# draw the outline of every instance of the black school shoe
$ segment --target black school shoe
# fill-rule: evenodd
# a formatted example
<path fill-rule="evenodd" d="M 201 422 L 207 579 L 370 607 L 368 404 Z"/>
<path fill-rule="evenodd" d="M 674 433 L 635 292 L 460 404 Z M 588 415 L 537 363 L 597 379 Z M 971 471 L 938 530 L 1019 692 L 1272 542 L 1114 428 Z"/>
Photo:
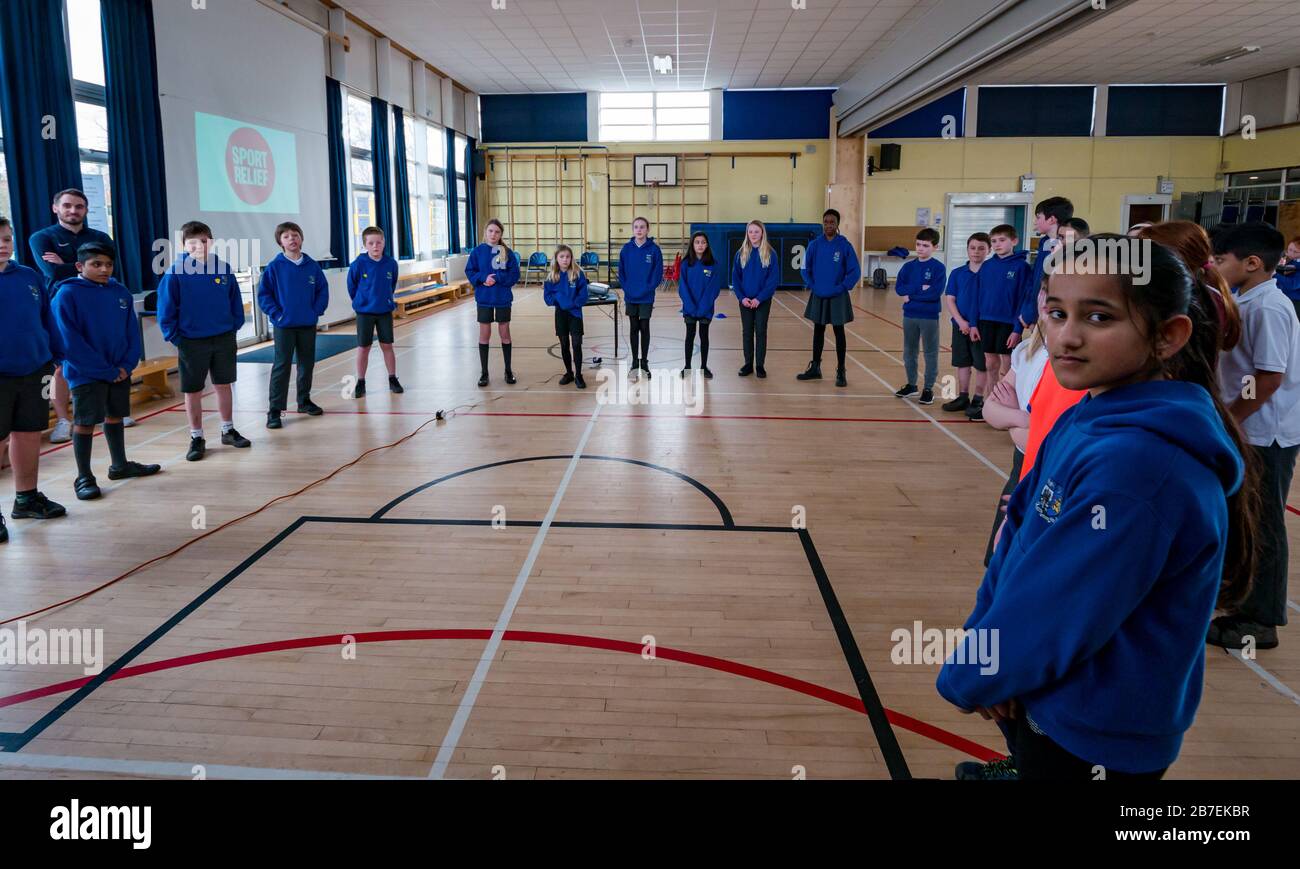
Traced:
<path fill-rule="evenodd" d="M 482 388 L 488 386 L 490 381 L 487 373 L 483 373 L 477 383 L 478 387 Z"/>
<path fill-rule="evenodd" d="M 738 374 L 739 377 L 747 377 L 754 373 L 754 367 L 750 364 L 745 364 L 739 369 Z"/>
<path fill-rule="evenodd" d="M 390 375 L 388 379 L 390 392 L 396 394 L 401 394 L 405 391 L 398 379 L 395 375 Z"/>
<path fill-rule="evenodd" d="M 982 411 L 984 401 L 982 397 L 977 397 L 972 399 L 969 406 L 965 412 L 969 420 L 976 421 L 981 421 L 984 419 Z"/>
<path fill-rule="evenodd" d="M 74 490 L 77 498 L 82 501 L 99 499 L 102 493 L 94 476 L 78 477 L 74 483 Z"/>
<path fill-rule="evenodd" d="M 587 385 L 584 379 L 580 373 L 575 375 L 575 382 L 576 388 L 581 389 L 586 389 Z"/>
<path fill-rule="evenodd" d="M 109 479 L 113 481 L 155 475 L 161 471 L 161 465 L 155 464 L 144 464 L 130 461 L 120 466 L 109 466 Z"/>
<path fill-rule="evenodd" d="M 4 544 L 8 542 L 9 538 L 9 533 L 2 516 L 0 516 L 0 544 Z"/>
<path fill-rule="evenodd" d="M 934 397 L 933 392 L 929 387 L 923 390 L 919 399 L 919 403 L 923 405 L 932 405 L 934 402 Z"/>
<path fill-rule="evenodd" d="M 230 446 L 239 449 L 243 449 L 251 447 L 251 441 L 243 437 L 236 429 L 232 428 L 221 435 L 221 443 L 226 446 Z"/>
<path fill-rule="evenodd" d="M 803 373 L 796 375 L 796 379 L 801 381 L 816 380 L 822 379 L 822 372 L 819 364 L 815 362 L 810 362 L 807 368 Z"/>
<path fill-rule="evenodd" d="M 1220 616 L 1211 622 L 1207 635 L 1207 644 L 1229 649 L 1243 650 L 1253 641 L 1253 648 L 1264 650 L 1277 648 L 1279 644 L 1275 626 L 1258 624 L 1235 616 Z"/>
<path fill-rule="evenodd" d="M 366 394 L 366 383 L 364 378 L 360 378 L 356 383 L 353 394 L 353 399 L 358 399 L 363 398 Z"/>
<path fill-rule="evenodd" d="M 270 411 L 267 416 L 266 429 L 281 429 L 283 424 L 280 411 Z"/>
<path fill-rule="evenodd" d="M 195 462 L 202 460 L 205 456 L 206 450 L 206 443 L 204 438 L 200 437 L 192 437 L 189 449 L 186 455 L 186 461 Z"/>
<path fill-rule="evenodd" d="M 847 387 L 846 369 L 842 368 L 838 368 L 836 376 L 836 387 L 842 388 Z"/>
<path fill-rule="evenodd" d="M 567 385 L 575 382 L 575 375 L 571 372 L 566 372 L 559 381 L 560 386 Z"/>
<path fill-rule="evenodd" d="M 505 374 L 505 381 L 507 385 L 514 385 L 517 383 L 517 379 L 512 371 L 507 370 Z"/>
<path fill-rule="evenodd" d="M 965 411 L 970 405 L 970 397 L 966 394 L 962 394 L 955 399 L 942 405 L 941 409 L 945 412 L 953 413 Z"/>
<path fill-rule="evenodd" d="M 710 369 L 706 366 L 702 366 L 702 373 L 705 379 L 713 379 L 714 376 Z"/>
<path fill-rule="evenodd" d="M 62 517 L 66 515 L 66 509 L 60 504 L 51 501 L 43 494 L 38 492 L 33 495 L 23 498 L 16 498 L 11 515 L 15 519 L 37 519 L 44 520 Z"/>
<path fill-rule="evenodd" d="M 918 386 L 908 383 L 894 393 L 895 396 L 901 398 L 906 398 L 919 393 Z"/>
<path fill-rule="evenodd" d="M 766 379 L 767 373 L 764 366 L 759 365 L 756 369 L 757 377 L 760 379 Z"/>
<path fill-rule="evenodd" d="M 309 399 L 305 403 L 301 403 L 298 408 L 299 412 L 312 416 L 320 416 L 324 413 L 323 409 Z"/>

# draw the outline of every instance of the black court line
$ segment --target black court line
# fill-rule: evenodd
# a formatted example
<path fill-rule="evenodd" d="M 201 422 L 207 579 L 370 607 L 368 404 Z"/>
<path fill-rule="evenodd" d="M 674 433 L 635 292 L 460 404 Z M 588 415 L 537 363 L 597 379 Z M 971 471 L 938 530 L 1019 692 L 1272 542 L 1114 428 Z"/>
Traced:
<path fill-rule="evenodd" d="M 629 529 L 755 533 L 797 533 L 848 665 L 869 720 L 876 741 L 893 780 L 909 780 L 911 774 L 852 632 L 810 535 L 806 530 L 783 526 L 736 526 L 723 504 L 724 525 L 676 523 L 631 523 L 568 521 L 552 521 L 552 527 L 620 530 Z M 307 516 L 300 517 L 102 671 L 21 733 L 0 733 L 0 751 L 17 752 L 110 679 L 304 524 L 332 524 L 493 526 L 493 519 L 387 519 L 378 514 L 368 517 L 341 517 Z M 535 459 L 521 459 L 487 465 L 450 475 L 413 490 L 390 504 L 385 510 L 404 499 L 445 479 L 488 467 Z M 544 523 L 534 520 L 504 522 L 504 527 L 538 527 Z M 634 460 L 611 459 L 668 471 L 677 477 L 684 474 Z M 706 486 L 696 483 L 697 487 L 716 497 Z"/>
<path fill-rule="evenodd" d="M 503 460 L 453 472 L 414 488 L 388 503 L 373 514 L 371 518 L 382 518 L 390 511 L 411 497 L 448 480 L 489 469 L 514 464 L 538 461 L 561 460 L 570 461 L 573 455 L 547 455 Z M 640 460 L 598 455 L 582 455 L 579 460 L 611 461 L 649 468 L 671 475 L 691 485 L 708 497 L 718 511 L 724 525 L 728 527 L 734 527 L 734 519 L 722 499 L 709 487 L 689 476 L 673 469 Z"/>

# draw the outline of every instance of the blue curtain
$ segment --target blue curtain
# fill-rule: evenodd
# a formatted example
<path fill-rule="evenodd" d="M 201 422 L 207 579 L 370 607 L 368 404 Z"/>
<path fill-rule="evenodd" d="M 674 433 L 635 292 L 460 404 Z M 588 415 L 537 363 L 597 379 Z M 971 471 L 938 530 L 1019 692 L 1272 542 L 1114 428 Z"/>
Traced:
<path fill-rule="evenodd" d="M 372 160 L 374 180 L 376 224 L 390 241 L 393 237 L 392 212 L 392 186 L 390 173 L 392 164 L 388 131 L 389 115 L 387 102 L 378 98 L 372 98 Z"/>
<path fill-rule="evenodd" d="M 344 121 L 343 94 L 340 82 L 328 76 L 326 80 L 327 100 L 327 134 L 329 167 L 330 235 L 330 250 L 337 266 L 347 265 L 350 259 L 350 245 L 348 187 L 349 149 L 343 137 Z"/>
<path fill-rule="evenodd" d="M 163 140 L 156 64 L 154 23 L 151 0 L 101 0 L 102 14 L 113 213 L 117 216 L 114 234 L 118 249 L 118 277 L 134 292 L 154 291 L 158 278 L 152 266 L 155 240 L 167 238 L 169 230 L 164 167 Z"/>
<path fill-rule="evenodd" d="M 3 126 L 4 152 L 8 173 L 16 259 L 32 267 L 27 237 L 54 222 L 51 201 L 58 190 L 82 185 L 74 106 L 63 19 L 63 4 L 42 0 L 3 0 L 0 4 L 0 122 Z"/>
<path fill-rule="evenodd" d="M 449 251 L 453 254 L 460 252 L 465 248 L 474 246 L 470 240 L 462 239 L 463 229 L 459 222 L 458 192 L 456 182 L 455 157 L 456 153 L 455 131 L 447 127 L 445 131 L 447 145 L 446 150 L 447 159 L 446 166 L 448 219 L 449 233 Z"/>
<path fill-rule="evenodd" d="M 403 110 L 398 106 L 393 106 L 394 128 L 394 152 L 393 156 L 395 168 L 397 205 L 396 211 L 397 225 L 397 242 L 400 258 L 409 259 L 414 257 L 412 217 L 410 206 L 410 180 L 408 176 L 407 151 Z"/>
<path fill-rule="evenodd" d="M 467 173 L 467 232 L 472 239 L 477 239 L 476 188 L 476 181 L 477 177 L 474 168 L 474 157 L 476 150 L 476 139 L 467 136 L 465 162 Z"/>

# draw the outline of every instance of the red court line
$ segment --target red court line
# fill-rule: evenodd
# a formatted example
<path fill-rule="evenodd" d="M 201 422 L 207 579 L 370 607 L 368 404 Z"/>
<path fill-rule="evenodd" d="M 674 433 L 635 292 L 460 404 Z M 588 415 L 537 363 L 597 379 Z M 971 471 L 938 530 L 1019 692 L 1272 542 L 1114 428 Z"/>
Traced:
<path fill-rule="evenodd" d="M 692 419 L 812 422 L 929 424 L 930 420 L 921 418 L 912 419 L 813 417 L 746 415 L 687 415 L 683 417 L 671 417 L 652 414 L 605 414 L 602 418 Z M 541 417 L 589 419 L 590 414 L 581 413 L 507 412 L 482 412 L 468 411 L 456 413 L 457 416 Z M 361 410 L 347 411 L 331 410 L 328 415 L 387 415 L 432 417 L 435 413 L 427 411 L 375 411 Z M 940 424 L 950 425 L 963 424 L 978 424 L 972 420 L 938 420 Z"/>
<path fill-rule="evenodd" d="M 113 675 L 111 681 L 208 662 L 284 650 L 343 645 L 346 636 L 359 643 L 423 640 L 488 640 L 494 632 L 486 629 L 440 629 L 365 632 L 290 639 L 202 652 L 124 668 Z M 829 688 L 764 669 L 729 660 L 658 645 L 654 651 L 655 658 L 675 661 L 740 676 L 797 692 L 866 715 L 862 699 Z M 505 641 L 588 648 L 642 655 L 644 644 L 592 636 L 532 631 L 506 630 L 501 638 Z M 1001 754 L 965 738 L 901 713 L 886 709 L 887 717 L 892 724 L 986 762 L 1002 758 Z M 87 676 L 0 698 L 0 708 L 77 689 L 96 678 Z"/>
<path fill-rule="evenodd" d="M 1300 510 L 1288 504 L 1286 507 L 1287 510 L 1300 516 Z"/>
<path fill-rule="evenodd" d="M 166 412 L 174 411 L 178 408 L 183 408 L 184 404 L 184 399 L 182 401 L 174 405 L 154 411 L 144 416 L 136 418 L 136 422 L 139 423 Z M 73 446 L 70 441 L 50 448 L 40 453 L 41 457 Z M 102 436 L 102 427 L 99 427 L 93 435 L 93 437 L 98 437 Z M 208 393 L 205 397 L 212 394 Z"/>

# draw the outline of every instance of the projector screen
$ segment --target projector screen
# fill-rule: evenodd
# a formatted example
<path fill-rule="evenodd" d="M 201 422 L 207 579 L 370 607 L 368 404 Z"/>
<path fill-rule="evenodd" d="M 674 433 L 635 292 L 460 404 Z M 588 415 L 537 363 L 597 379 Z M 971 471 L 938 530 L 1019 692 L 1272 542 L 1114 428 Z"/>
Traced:
<path fill-rule="evenodd" d="M 254 0 L 223 0 L 200 9 L 174 0 L 154 0 L 154 7 L 170 224 L 174 233 L 185 221 L 200 220 L 210 225 L 237 268 L 264 265 L 279 252 L 273 232 L 279 222 L 292 221 L 303 226 L 306 252 L 323 261 L 330 258 L 328 143 L 326 133 L 326 50 L 323 37 Z"/>

